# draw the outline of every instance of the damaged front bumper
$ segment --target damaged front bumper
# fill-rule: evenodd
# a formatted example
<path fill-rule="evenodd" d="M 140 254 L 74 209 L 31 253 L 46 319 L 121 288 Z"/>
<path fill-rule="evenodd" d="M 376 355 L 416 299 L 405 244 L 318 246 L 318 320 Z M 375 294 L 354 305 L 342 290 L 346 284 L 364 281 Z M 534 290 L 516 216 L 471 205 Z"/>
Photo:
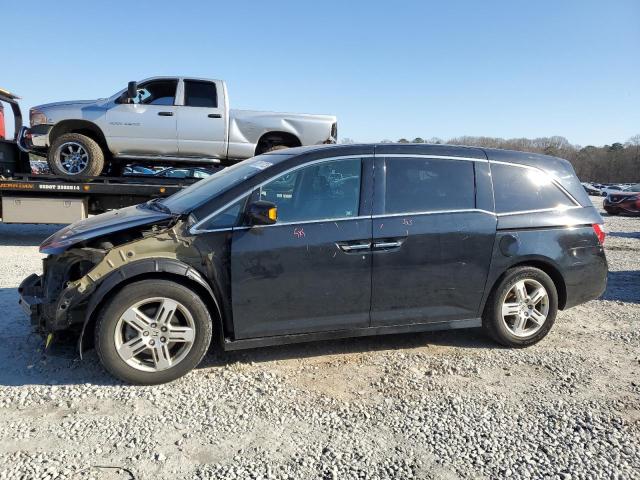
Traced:
<path fill-rule="evenodd" d="M 36 274 L 32 274 L 21 282 L 18 291 L 20 295 L 19 304 L 25 313 L 29 316 L 32 326 L 39 327 L 41 315 L 43 299 L 42 294 L 42 277 Z"/>
<path fill-rule="evenodd" d="M 81 307 L 87 297 L 79 292 L 77 288 L 72 286 L 65 289 L 58 295 L 48 295 L 43 276 L 32 274 L 21 283 L 18 290 L 20 296 L 19 303 L 24 312 L 29 316 L 32 327 L 41 334 L 71 329 L 75 326 L 81 326 L 84 320 L 83 312 Z"/>

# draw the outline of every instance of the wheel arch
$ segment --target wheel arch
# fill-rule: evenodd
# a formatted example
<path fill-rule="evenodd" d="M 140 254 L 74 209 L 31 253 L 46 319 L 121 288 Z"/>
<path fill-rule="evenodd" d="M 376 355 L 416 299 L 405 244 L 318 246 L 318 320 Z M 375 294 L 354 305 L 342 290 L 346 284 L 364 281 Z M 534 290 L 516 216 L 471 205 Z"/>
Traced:
<path fill-rule="evenodd" d="M 487 302 L 488 298 L 505 276 L 510 269 L 527 266 L 537 268 L 547 274 L 553 282 L 556 288 L 558 296 L 558 309 L 562 310 L 566 307 L 567 295 L 566 282 L 558 267 L 550 260 L 538 257 L 531 257 L 533 258 L 524 259 L 505 268 L 503 272 L 497 277 L 491 286 L 487 291 L 484 299 L 481 311 L 484 312 L 487 307 Z"/>
<path fill-rule="evenodd" d="M 256 144 L 255 155 L 258 155 L 268 149 L 272 141 L 274 140 L 279 143 L 272 142 L 276 145 L 283 145 L 289 147 L 297 147 L 302 146 L 302 142 L 296 134 L 284 131 L 268 131 L 261 136 Z"/>
<path fill-rule="evenodd" d="M 72 119 L 68 120 L 63 120 L 55 124 L 49 133 L 49 145 L 52 145 L 56 138 L 64 134 L 71 133 L 76 133 L 84 135 L 91 138 L 99 144 L 105 154 L 109 154 L 109 150 L 106 138 L 100 127 L 96 124 L 87 120 Z"/>
<path fill-rule="evenodd" d="M 218 341 L 223 342 L 223 314 L 220 303 L 213 289 L 202 275 L 192 267 L 178 260 L 170 259 L 150 259 L 142 260 L 125 265 L 107 276 L 90 296 L 86 307 L 84 320 L 78 341 L 78 349 L 82 359 L 83 347 L 87 339 L 92 339 L 97 315 L 104 305 L 116 294 L 130 284 L 144 279 L 159 279 L 170 280 L 196 291 L 209 310 L 213 323 L 214 333 L 217 337 Z"/>

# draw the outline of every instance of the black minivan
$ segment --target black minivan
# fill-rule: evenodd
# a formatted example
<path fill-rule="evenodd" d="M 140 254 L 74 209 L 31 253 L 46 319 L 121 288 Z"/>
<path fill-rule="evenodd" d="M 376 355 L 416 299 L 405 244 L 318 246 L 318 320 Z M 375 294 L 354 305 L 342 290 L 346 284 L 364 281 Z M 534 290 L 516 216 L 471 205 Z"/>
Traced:
<path fill-rule="evenodd" d="M 77 330 L 81 349 L 92 341 L 107 371 L 131 383 L 152 384 L 173 380 L 197 366 L 214 338 L 218 349 L 230 350 L 314 340 L 480 326 L 497 342 L 512 347 L 528 346 L 542 339 L 552 327 L 558 311 L 601 296 L 606 286 L 607 265 L 603 248 L 603 223 L 567 160 L 537 154 L 446 145 L 382 144 L 374 145 L 332 145 L 281 150 L 251 158 L 219 172 L 167 198 L 99 215 L 64 228 L 40 245 L 46 255 L 43 276 L 32 275 L 20 285 L 21 302 L 35 326 L 43 335 L 65 330 Z"/>

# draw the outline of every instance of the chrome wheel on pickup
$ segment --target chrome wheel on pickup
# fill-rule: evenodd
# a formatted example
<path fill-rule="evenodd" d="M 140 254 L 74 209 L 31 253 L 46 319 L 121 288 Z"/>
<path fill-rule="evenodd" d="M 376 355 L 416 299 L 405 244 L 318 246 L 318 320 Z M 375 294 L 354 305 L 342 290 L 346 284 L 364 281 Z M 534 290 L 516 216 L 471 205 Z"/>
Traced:
<path fill-rule="evenodd" d="M 76 142 L 66 142 L 59 146 L 54 154 L 59 164 L 60 169 L 64 171 L 68 175 L 77 175 L 83 172 L 86 168 L 88 164 L 89 156 L 87 152 L 82 145 Z"/>
<path fill-rule="evenodd" d="M 85 135 L 76 133 L 69 133 L 58 136 L 53 142 L 49 150 L 48 161 L 52 173 L 72 179 L 79 179 L 87 177 L 99 176 L 102 172 L 104 165 L 104 154 L 99 144 L 93 139 Z"/>
<path fill-rule="evenodd" d="M 103 365 L 111 374 L 129 383 L 150 385 L 169 382 L 189 372 L 200 362 L 207 350 L 212 336 L 212 321 L 207 307 L 197 293 L 183 285 L 165 279 L 146 279 L 128 285 L 112 297 L 101 311 L 97 319 L 94 333 L 96 350 Z"/>
<path fill-rule="evenodd" d="M 532 266 L 520 266 L 508 270 L 492 291 L 487 301 L 482 320 L 484 329 L 494 340 L 503 345 L 513 347 L 532 345 L 545 337 L 553 325 L 558 310 L 558 298 L 557 287 L 549 275 L 540 269 Z"/>

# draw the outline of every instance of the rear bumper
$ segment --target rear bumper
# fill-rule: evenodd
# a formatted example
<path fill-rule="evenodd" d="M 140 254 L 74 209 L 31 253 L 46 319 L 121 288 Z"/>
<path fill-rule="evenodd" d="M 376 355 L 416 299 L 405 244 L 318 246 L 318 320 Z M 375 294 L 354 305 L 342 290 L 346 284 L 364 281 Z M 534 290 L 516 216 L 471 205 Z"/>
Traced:
<path fill-rule="evenodd" d="M 576 261 L 571 265 L 567 266 L 564 270 L 564 274 L 566 290 L 566 300 L 565 309 L 599 298 L 605 291 L 607 286 L 608 266 L 603 246 L 595 247 L 579 247 L 571 250 L 571 257 Z"/>

